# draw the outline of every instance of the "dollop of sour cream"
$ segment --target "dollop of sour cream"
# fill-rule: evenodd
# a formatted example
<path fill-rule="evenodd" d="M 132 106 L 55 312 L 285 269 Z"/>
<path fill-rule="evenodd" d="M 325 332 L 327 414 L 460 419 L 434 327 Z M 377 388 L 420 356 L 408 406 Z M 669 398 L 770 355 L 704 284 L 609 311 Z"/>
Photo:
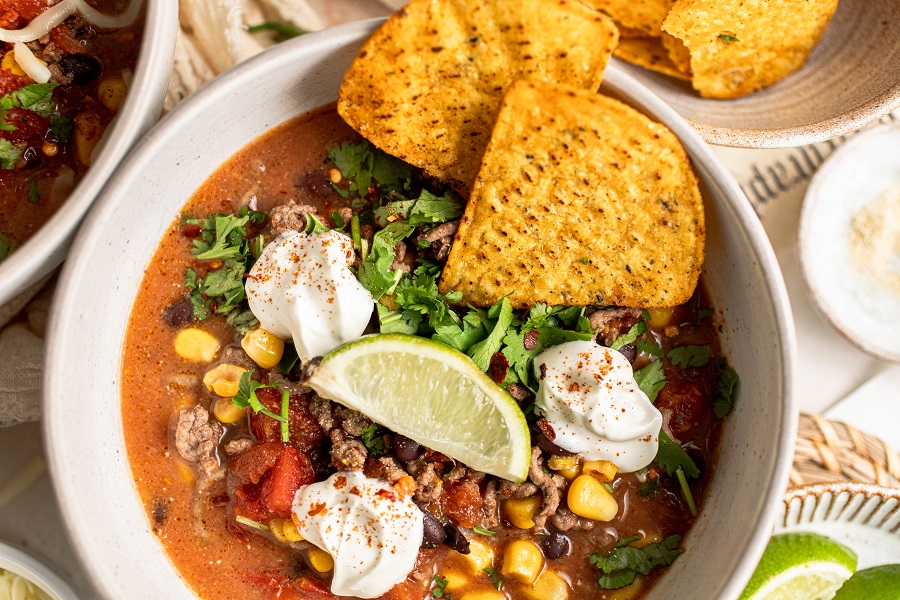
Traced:
<path fill-rule="evenodd" d="M 387 592 L 395 585 L 403 581 L 414 567 L 423 538 L 423 514 L 409 497 L 399 494 L 382 481 L 367 477 L 359 472 L 338 472 L 324 481 L 302 487 L 295 496 L 293 510 L 299 533 L 308 541 L 331 555 L 335 559 L 331 591 L 334 595 L 364 598 L 375 598 Z"/>
<path fill-rule="evenodd" d="M 294 232 L 273 241 L 266 246 L 251 270 L 245 287 L 250 308 L 264 329 L 284 339 L 293 339 L 299 358 L 304 362 L 313 357 L 324 355 L 344 343 L 361 336 L 369 322 L 375 303 L 370 292 L 364 288 L 350 270 L 354 257 L 352 239 L 341 233 L 332 230 L 317 234 Z"/>
<path fill-rule="evenodd" d="M 619 352 L 590 341 L 574 341 L 551 347 L 537 356 L 534 361 L 535 375 L 540 380 L 536 403 L 556 433 L 554 443 L 565 450 L 582 455 L 589 460 L 606 460 L 612 462 L 623 472 L 632 472 L 647 466 L 656 456 L 663 417 L 637 385 L 630 362 Z"/>

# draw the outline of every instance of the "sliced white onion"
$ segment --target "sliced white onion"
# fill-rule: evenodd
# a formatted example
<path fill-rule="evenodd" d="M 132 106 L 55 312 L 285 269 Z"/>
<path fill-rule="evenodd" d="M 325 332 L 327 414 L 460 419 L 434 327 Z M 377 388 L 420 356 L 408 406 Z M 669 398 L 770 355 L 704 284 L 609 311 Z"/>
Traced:
<path fill-rule="evenodd" d="M 34 41 L 50 33 L 52 29 L 60 24 L 67 18 L 76 12 L 80 12 L 86 20 L 100 28 L 120 28 L 128 26 L 137 18 L 143 0 L 132 0 L 126 10 L 120 15 L 112 16 L 104 14 L 87 4 L 85 0 L 64 0 L 58 4 L 48 9 L 33 19 L 26 27 L 16 30 L 0 29 L 0 41 L 10 43 Z"/>
<path fill-rule="evenodd" d="M 16 62 L 23 71 L 34 81 L 41 84 L 46 83 L 50 80 L 51 72 L 45 64 L 35 56 L 25 43 L 20 42 L 16 42 L 14 46 L 14 55 Z"/>

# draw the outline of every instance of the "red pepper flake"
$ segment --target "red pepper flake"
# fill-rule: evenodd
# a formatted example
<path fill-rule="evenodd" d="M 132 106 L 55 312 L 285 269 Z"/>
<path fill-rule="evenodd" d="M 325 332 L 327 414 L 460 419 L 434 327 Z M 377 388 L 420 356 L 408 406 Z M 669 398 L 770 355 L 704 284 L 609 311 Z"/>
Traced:
<path fill-rule="evenodd" d="M 342 475 L 338 475 L 334 481 L 334 485 L 335 489 L 340 490 L 344 488 L 348 484 L 346 477 Z"/>
<path fill-rule="evenodd" d="M 552 426 L 546 418 L 541 418 L 535 423 L 538 427 L 551 442 L 556 439 L 556 435 L 555 431 Z"/>
<path fill-rule="evenodd" d="M 190 238 L 196 238 L 200 236 L 202 231 L 200 226 L 196 224 L 188 224 L 183 227 L 182 232 L 185 237 Z"/>
<path fill-rule="evenodd" d="M 536 330 L 532 330 L 525 334 L 523 342 L 525 349 L 529 351 L 536 349 L 539 338 L 539 332 Z"/>
<path fill-rule="evenodd" d="M 491 357 L 488 370 L 488 374 L 495 383 L 500 384 L 505 380 L 509 369 L 509 363 L 503 352 L 497 352 Z"/>
<path fill-rule="evenodd" d="M 376 493 L 376 495 L 382 498 L 392 501 L 396 501 L 396 494 L 392 491 L 384 489 L 379 489 Z"/>
<path fill-rule="evenodd" d="M 309 511 L 310 516 L 316 516 L 325 512 L 327 508 L 326 504 L 324 502 L 320 503 L 314 503 L 311 507 L 310 513 Z"/>

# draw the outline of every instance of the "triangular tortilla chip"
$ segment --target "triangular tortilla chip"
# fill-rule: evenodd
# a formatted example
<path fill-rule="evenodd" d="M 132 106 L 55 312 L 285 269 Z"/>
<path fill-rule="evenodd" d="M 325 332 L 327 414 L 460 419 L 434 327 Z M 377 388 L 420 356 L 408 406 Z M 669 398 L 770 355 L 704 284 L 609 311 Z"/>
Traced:
<path fill-rule="evenodd" d="M 613 18 L 616 22 L 633 31 L 638 31 L 649 37 L 658 37 L 661 33 L 661 26 L 669 11 L 676 0 L 583 0 L 586 4 L 604 12 Z"/>
<path fill-rule="evenodd" d="M 614 53 L 616 57 L 645 68 L 686 81 L 690 81 L 690 75 L 681 72 L 676 64 L 671 60 L 668 52 L 661 43 L 659 38 L 620 38 L 619 43 Z"/>
<path fill-rule="evenodd" d="M 704 97 L 719 98 L 732 98 L 748 94 L 773 84 L 800 68 L 807 59 L 830 21 L 837 7 L 837 0 L 757 0 L 750 2 L 743 0 L 678 0 L 664 21 L 662 29 L 682 41 L 689 49 L 694 88 Z"/>
<path fill-rule="evenodd" d="M 440 179 L 468 186 L 474 181 L 504 93 L 515 80 L 522 78 L 565 83 L 596 91 L 619 35 L 611 19 L 576 0 L 413 0 L 378 29 L 362 48 L 344 78 L 337 109 L 346 122 L 381 149 L 422 169 Z"/>
<path fill-rule="evenodd" d="M 540 302 L 555 305 L 615 305 L 635 307 L 670 307 L 686 302 L 695 290 L 702 264 L 705 235 L 703 205 L 696 178 L 683 147 L 671 131 L 615 99 L 575 88 L 520 81 L 506 95 L 476 182 L 439 284 L 442 293 L 458 289 L 463 295 L 462 302 L 485 307 L 508 295 L 513 307 L 524 308 Z"/>

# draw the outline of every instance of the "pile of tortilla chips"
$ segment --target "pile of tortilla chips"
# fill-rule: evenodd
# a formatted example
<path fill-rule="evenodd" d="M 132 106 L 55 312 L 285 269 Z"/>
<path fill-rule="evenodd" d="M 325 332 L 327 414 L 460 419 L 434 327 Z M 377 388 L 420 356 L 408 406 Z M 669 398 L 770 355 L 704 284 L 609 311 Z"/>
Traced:
<path fill-rule="evenodd" d="M 748 94 L 774 84 L 803 66 L 830 21 L 837 7 L 837 0 L 684 0 L 584 0 L 614 18 L 619 27 L 622 39 L 615 55 L 634 64 L 691 82 L 701 96 L 715 98 L 733 98 Z"/>
<path fill-rule="evenodd" d="M 463 303 L 488 307 L 507 295 L 514 306 L 612 304 L 637 307 L 669 307 L 686 302 L 695 290 L 702 264 L 705 235 L 702 199 L 689 159 L 675 136 L 666 128 L 620 102 L 596 92 L 618 36 L 613 20 L 575 0 L 414 0 L 379 29 L 362 48 L 344 79 L 337 106 L 341 117 L 375 145 L 471 195 L 439 284 L 441 291 L 460 290 Z"/>

